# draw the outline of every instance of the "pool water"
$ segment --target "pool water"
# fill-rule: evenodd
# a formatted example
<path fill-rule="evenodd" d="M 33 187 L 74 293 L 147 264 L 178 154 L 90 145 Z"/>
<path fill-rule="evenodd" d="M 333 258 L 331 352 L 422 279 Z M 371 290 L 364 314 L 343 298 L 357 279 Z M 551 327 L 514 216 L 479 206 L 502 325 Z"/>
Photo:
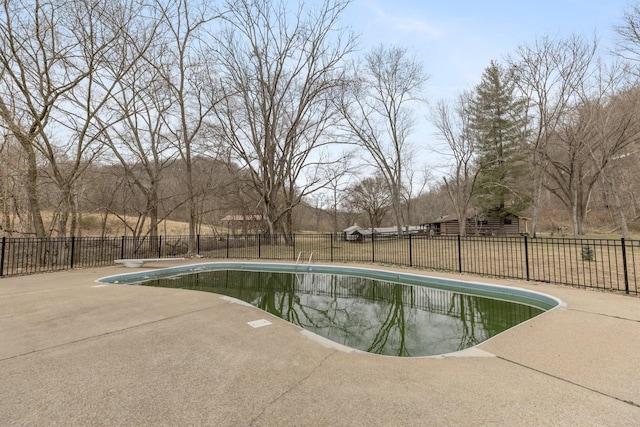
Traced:
<path fill-rule="evenodd" d="M 197 272 L 169 277 L 152 277 L 138 285 L 189 289 L 216 293 L 239 299 L 312 332 L 348 347 L 377 354 L 407 357 L 441 355 L 471 347 L 545 311 L 541 308 L 526 304 L 421 285 L 413 285 L 351 275 L 313 272 L 253 271 L 226 269 Z"/>

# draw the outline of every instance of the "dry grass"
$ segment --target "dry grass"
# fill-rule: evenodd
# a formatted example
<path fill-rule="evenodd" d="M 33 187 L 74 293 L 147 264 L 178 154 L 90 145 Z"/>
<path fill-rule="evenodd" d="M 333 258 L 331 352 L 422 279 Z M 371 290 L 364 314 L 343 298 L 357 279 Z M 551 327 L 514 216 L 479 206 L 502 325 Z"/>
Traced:
<path fill-rule="evenodd" d="M 103 218 L 101 214 L 83 213 L 80 219 L 79 230 L 78 236 L 113 236 L 132 235 L 130 229 L 126 227 L 124 221 L 131 227 L 135 227 L 137 221 L 137 217 L 131 216 L 126 216 L 122 219 L 114 215 L 108 215 L 106 220 L 103 224 Z M 164 220 L 159 224 L 159 232 L 163 235 L 185 235 L 189 233 L 189 228 L 188 223 L 180 221 Z M 46 230 L 50 230 L 52 236 L 58 235 L 57 224 L 53 212 L 43 210 L 42 215 Z M 22 232 L 26 238 L 32 235 L 25 231 L 29 227 L 21 222 L 19 218 L 14 218 L 12 222 L 13 237 L 20 237 Z M 148 221 L 146 221 L 146 226 L 143 230 L 143 234 L 148 231 Z"/>
<path fill-rule="evenodd" d="M 84 236 L 101 236 L 103 233 L 103 218 L 98 214 L 83 214 L 81 222 L 81 234 Z M 124 225 L 123 220 L 113 215 L 109 215 L 106 220 L 106 224 L 104 228 L 104 235 L 109 236 L 114 236 L 131 235 L 131 231 Z M 189 228 L 188 223 L 179 221 L 163 220 L 159 225 L 159 232 L 163 235 L 185 235 L 189 233 Z M 134 227 L 138 218 L 131 216 L 126 216 L 124 219 L 129 226 Z M 148 220 L 147 225 L 144 229 L 145 232 L 148 231 Z"/>

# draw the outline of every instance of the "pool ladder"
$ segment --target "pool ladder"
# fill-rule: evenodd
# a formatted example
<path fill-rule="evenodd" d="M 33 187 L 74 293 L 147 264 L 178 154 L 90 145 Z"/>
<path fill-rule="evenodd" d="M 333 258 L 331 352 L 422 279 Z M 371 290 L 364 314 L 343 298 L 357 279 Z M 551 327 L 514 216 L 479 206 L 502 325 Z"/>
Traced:
<path fill-rule="evenodd" d="M 308 270 L 310 271 L 311 269 L 311 265 L 313 257 L 313 250 L 310 254 L 308 261 Z M 298 265 L 302 257 L 303 253 L 304 252 L 300 251 L 297 257 L 296 261 L 296 265 Z"/>

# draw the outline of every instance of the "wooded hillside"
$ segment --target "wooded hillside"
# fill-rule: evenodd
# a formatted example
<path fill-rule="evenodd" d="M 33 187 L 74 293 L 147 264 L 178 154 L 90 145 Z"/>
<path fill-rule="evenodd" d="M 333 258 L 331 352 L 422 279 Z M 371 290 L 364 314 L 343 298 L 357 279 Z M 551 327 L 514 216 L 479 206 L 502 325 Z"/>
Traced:
<path fill-rule="evenodd" d="M 158 235 L 169 232 L 168 220 L 187 223 L 185 234 L 226 232 L 225 215 L 260 218 L 259 231 L 288 236 L 296 230 L 338 231 L 350 225 L 400 227 L 425 223 L 443 215 L 506 217 L 515 213 L 528 218 L 531 235 L 540 232 L 579 235 L 592 232 L 616 233 L 626 237 L 640 229 L 640 68 L 640 8 L 631 6 L 623 15 L 618 46 L 599 46 L 597 40 L 578 35 L 562 38 L 543 36 L 490 63 L 474 88 L 451 100 L 424 100 L 429 83 L 428 64 L 421 64 L 406 47 L 382 45 L 360 53 L 357 35 L 341 20 L 349 0 L 326 0 L 293 6 L 280 0 L 223 0 L 205 3 L 191 0 L 113 1 L 55 0 L 46 2 L 7 0 L 0 7 L 0 232 L 7 236 L 34 236 L 98 234 Z M 445 170 L 425 170 L 415 159 L 424 152 L 447 157 Z M 439 135 L 419 135 L 417 123 L 429 117 Z"/>

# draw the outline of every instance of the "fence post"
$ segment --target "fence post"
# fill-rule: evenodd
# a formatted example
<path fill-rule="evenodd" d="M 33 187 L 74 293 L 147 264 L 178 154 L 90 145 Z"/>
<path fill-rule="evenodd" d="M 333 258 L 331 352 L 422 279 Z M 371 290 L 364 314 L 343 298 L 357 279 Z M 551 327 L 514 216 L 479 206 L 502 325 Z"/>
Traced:
<path fill-rule="evenodd" d="M 334 237 L 332 232 L 330 235 L 330 261 L 333 262 L 334 258 L 333 249 L 334 251 Z"/>
<path fill-rule="evenodd" d="M 162 237 L 160 234 L 158 237 L 158 258 L 159 258 L 163 257 L 161 255 L 162 241 Z"/>
<path fill-rule="evenodd" d="M 121 254 L 120 258 L 123 259 L 125 258 L 125 236 L 122 236 L 121 241 Z"/>
<path fill-rule="evenodd" d="M 629 290 L 628 269 L 626 251 L 625 237 L 622 237 L 621 240 L 622 257 L 623 261 L 623 271 L 624 275 L 625 293 L 629 295 Z"/>
<path fill-rule="evenodd" d="M 75 244 L 75 236 L 71 236 L 71 243 L 70 262 L 70 268 L 73 269 L 74 267 L 74 262 Z"/>
<path fill-rule="evenodd" d="M 457 237 L 458 255 L 458 261 L 459 267 L 458 269 L 459 273 L 462 273 L 462 260 L 461 241 L 461 237 L 458 233 Z"/>
<path fill-rule="evenodd" d="M 229 239 L 230 237 L 228 232 L 226 242 L 226 258 L 229 258 Z"/>
<path fill-rule="evenodd" d="M 1 245 L 0 250 L 0 277 L 3 276 L 4 272 L 5 250 L 6 246 L 6 236 L 3 236 Z"/>
<path fill-rule="evenodd" d="M 257 234 L 258 240 L 258 259 L 262 258 L 261 257 L 261 234 L 259 233 Z"/>
<path fill-rule="evenodd" d="M 196 237 L 196 250 L 197 250 L 196 254 L 199 255 L 200 255 L 200 235 L 199 233 Z"/>
<path fill-rule="evenodd" d="M 375 242 L 374 244 L 375 239 L 373 229 L 372 230 L 371 236 L 372 250 L 372 263 L 375 263 Z"/>
<path fill-rule="evenodd" d="M 408 236 L 409 246 L 409 266 L 412 267 L 413 267 L 413 262 L 412 257 L 413 259 L 412 252 L 412 236 L 409 232 Z"/>
<path fill-rule="evenodd" d="M 297 259 L 296 251 L 295 238 L 295 233 L 294 235 L 292 232 L 291 237 L 293 252 L 293 260 L 296 261 Z"/>
<path fill-rule="evenodd" d="M 525 260 L 526 274 L 526 280 L 530 282 L 530 270 L 528 252 L 528 237 L 525 233 L 524 238 Z"/>

